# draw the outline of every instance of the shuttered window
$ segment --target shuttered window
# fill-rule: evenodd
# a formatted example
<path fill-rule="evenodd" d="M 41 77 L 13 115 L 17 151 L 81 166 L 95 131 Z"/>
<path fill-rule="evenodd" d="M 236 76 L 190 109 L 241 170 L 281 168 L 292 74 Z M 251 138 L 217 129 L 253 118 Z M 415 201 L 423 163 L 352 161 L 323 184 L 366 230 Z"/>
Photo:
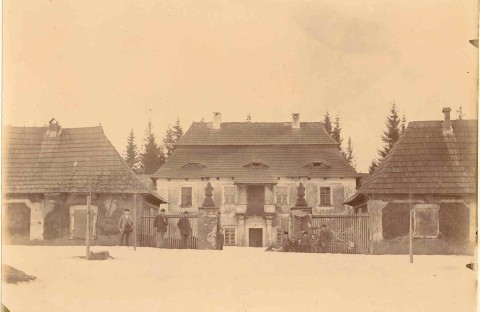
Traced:
<path fill-rule="evenodd" d="M 320 206 L 331 206 L 331 196 L 330 187 L 320 187 Z"/>
<path fill-rule="evenodd" d="M 225 238 L 225 245 L 235 245 L 235 228 L 225 228 L 225 234 L 224 232 Z"/>
<path fill-rule="evenodd" d="M 277 233 L 276 240 L 278 245 L 281 245 L 282 244 L 282 240 L 283 236 L 282 235 L 282 231 L 280 227 L 277 228 Z"/>
<path fill-rule="evenodd" d="M 288 204 L 288 187 L 286 186 L 277 186 L 276 189 L 276 202 L 278 206 L 287 206 Z"/>
<path fill-rule="evenodd" d="M 192 196 L 193 192 L 193 188 L 191 187 L 181 187 L 181 207 L 185 208 L 194 206 L 193 205 Z"/>
<path fill-rule="evenodd" d="M 228 205 L 232 205 L 235 204 L 236 188 L 235 186 L 225 186 L 224 189 L 224 204 Z"/>

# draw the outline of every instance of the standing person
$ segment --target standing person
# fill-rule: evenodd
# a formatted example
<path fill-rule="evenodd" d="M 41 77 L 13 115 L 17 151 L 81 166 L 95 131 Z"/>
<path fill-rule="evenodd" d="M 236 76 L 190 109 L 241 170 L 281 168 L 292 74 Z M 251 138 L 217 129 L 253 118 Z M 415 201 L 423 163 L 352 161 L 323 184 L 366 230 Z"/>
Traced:
<path fill-rule="evenodd" d="M 283 244 L 282 242 L 283 248 L 283 252 L 289 252 L 291 243 L 290 239 L 288 235 L 288 232 L 285 231 L 284 233 Z"/>
<path fill-rule="evenodd" d="M 332 235 L 331 231 L 329 230 L 325 224 L 323 224 L 320 229 L 319 238 L 319 242 L 320 252 L 324 253 L 327 252 L 330 246 Z"/>
<path fill-rule="evenodd" d="M 292 237 L 290 243 L 290 252 L 296 252 L 297 250 L 297 241 L 295 237 Z"/>
<path fill-rule="evenodd" d="M 165 215 L 165 209 L 161 209 L 160 214 L 156 216 L 154 223 L 154 227 L 156 231 L 156 247 L 159 248 L 164 248 L 165 235 L 167 231 L 168 221 Z"/>
<path fill-rule="evenodd" d="M 302 239 L 300 238 L 297 239 L 296 248 L 296 252 L 303 252 L 302 247 Z"/>
<path fill-rule="evenodd" d="M 310 240 L 310 252 L 315 253 L 317 253 L 318 245 L 318 240 L 316 234 L 312 234 Z"/>
<path fill-rule="evenodd" d="M 178 229 L 179 228 L 181 236 L 181 249 L 186 249 L 187 245 L 188 237 L 191 232 L 191 228 L 189 220 L 187 217 L 189 212 L 185 211 L 182 218 L 180 218 L 177 224 Z"/>
<path fill-rule="evenodd" d="M 302 249 L 301 252 L 306 253 L 310 252 L 310 241 L 308 235 L 309 234 L 305 231 L 303 234 L 301 245 L 302 245 Z"/>
<path fill-rule="evenodd" d="M 130 234 L 133 230 L 133 221 L 130 216 L 129 209 L 124 209 L 124 214 L 120 217 L 118 225 L 119 230 L 121 234 L 120 239 L 120 246 L 123 246 L 125 240 L 125 246 L 129 246 L 129 238 Z"/>
<path fill-rule="evenodd" d="M 217 250 L 223 250 L 224 243 L 224 239 L 223 228 L 219 228 L 216 235 L 216 244 Z"/>

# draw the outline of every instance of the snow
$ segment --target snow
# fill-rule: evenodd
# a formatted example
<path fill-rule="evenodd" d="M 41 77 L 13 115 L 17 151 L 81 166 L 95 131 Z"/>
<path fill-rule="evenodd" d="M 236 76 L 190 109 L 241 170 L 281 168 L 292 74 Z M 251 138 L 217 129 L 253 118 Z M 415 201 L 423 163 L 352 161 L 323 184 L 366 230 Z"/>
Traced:
<path fill-rule="evenodd" d="M 476 272 L 465 267 L 473 258 L 465 256 L 415 256 L 414 263 L 410 265 L 408 256 L 390 255 L 381 256 L 361 255 L 278 253 L 256 248 L 226 247 L 224 251 L 174 250 L 164 250 L 149 248 L 107 247 L 93 247 L 93 251 L 108 250 L 115 259 L 103 261 L 87 261 L 75 256 L 83 256 L 86 248 L 73 246 L 3 246 L 3 262 L 38 278 L 33 282 L 14 285 L 2 283 L 3 303 L 12 311 L 245 311 L 420 311 L 474 311 Z"/>

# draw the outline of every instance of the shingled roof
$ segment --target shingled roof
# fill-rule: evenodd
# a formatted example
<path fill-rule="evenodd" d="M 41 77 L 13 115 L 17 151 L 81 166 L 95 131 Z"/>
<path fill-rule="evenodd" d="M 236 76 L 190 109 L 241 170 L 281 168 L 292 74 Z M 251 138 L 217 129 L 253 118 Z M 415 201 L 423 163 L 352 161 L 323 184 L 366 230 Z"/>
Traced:
<path fill-rule="evenodd" d="M 85 193 L 91 191 L 95 193 L 137 193 L 148 194 L 156 201 L 166 202 L 163 198 L 140 181 L 127 165 L 104 134 L 102 126 L 85 128 L 63 128 L 58 134 L 51 137 L 49 133 L 49 127 L 4 127 L 3 132 L 4 145 L 2 167 L 4 179 L 3 184 L 3 192 L 7 194 L 52 193 L 62 192 L 71 193 Z"/>
<path fill-rule="evenodd" d="M 426 121 L 410 122 L 405 132 L 375 172 L 367 178 L 361 187 L 347 203 L 354 204 L 365 199 L 365 195 L 370 194 L 426 194 L 449 195 L 458 195 L 477 194 L 477 138 L 478 132 L 476 120 L 453 120 L 452 125 L 452 131 L 444 131 L 443 121 Z"/>
<path fill-rule="evenodd" d="M 211 122 L 194 122 L 188 131 L 176 144 L 176 146 L 197 145 L 302 145 L 316 145 L 320 144 L 335 145 L 339 145 L 326 131 L 322 123 L 318 122 L 302 122 L 299 129 L 294 129 L 291 122 L 225 122 L 220 124 L 220 129 L 213 129 Z"/>
<path fill-rule="evenodd" d="M 176 148 L 165 164 L 158 170 L 154 177 L 159 178 L 182 178 L 223 177 L 234 178 L 235 183 L 276 183 L 278 177 L 354 177 L 358 174 L 348 163 L 338 150 L 338 144 L 326 131 L 321 122 L 301 123 L 299 129 L 292 129 L 292 123 L 242 122 L 222 123 L 219 129 L 212 129 L 211 123 L 194 123 L 176 146 Z"/>

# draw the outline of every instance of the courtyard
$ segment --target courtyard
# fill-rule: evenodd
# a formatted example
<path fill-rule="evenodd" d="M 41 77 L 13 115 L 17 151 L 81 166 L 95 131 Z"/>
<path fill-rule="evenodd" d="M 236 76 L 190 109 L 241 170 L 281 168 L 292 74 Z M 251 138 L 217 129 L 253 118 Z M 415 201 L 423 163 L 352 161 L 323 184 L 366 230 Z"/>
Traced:
<path fill-rule="evenodd" d="M 151 248 L 111 247 L 92 247 L 93 251 L 108 250 L 114 259 L 103 261 L 87 261 L 80 258 L 85 252 L 85 248 L 76 246 L 3 246 L 3 262 L 36 277 L 35 281 L 13 285 L 2 283 L 2 302 L 12 311 L 359 311 L 474 311 L 476 273 L 464 266 L 474 258 L 467 256 L 415 256 L 413 265 L 409 263 L 408 256 L 391 255 L 379 256 L 363 255 L 317 254 L 266 252 L 261 248 L 226 247 L 224 251 L 186 250 L 163 250 Z"/>

